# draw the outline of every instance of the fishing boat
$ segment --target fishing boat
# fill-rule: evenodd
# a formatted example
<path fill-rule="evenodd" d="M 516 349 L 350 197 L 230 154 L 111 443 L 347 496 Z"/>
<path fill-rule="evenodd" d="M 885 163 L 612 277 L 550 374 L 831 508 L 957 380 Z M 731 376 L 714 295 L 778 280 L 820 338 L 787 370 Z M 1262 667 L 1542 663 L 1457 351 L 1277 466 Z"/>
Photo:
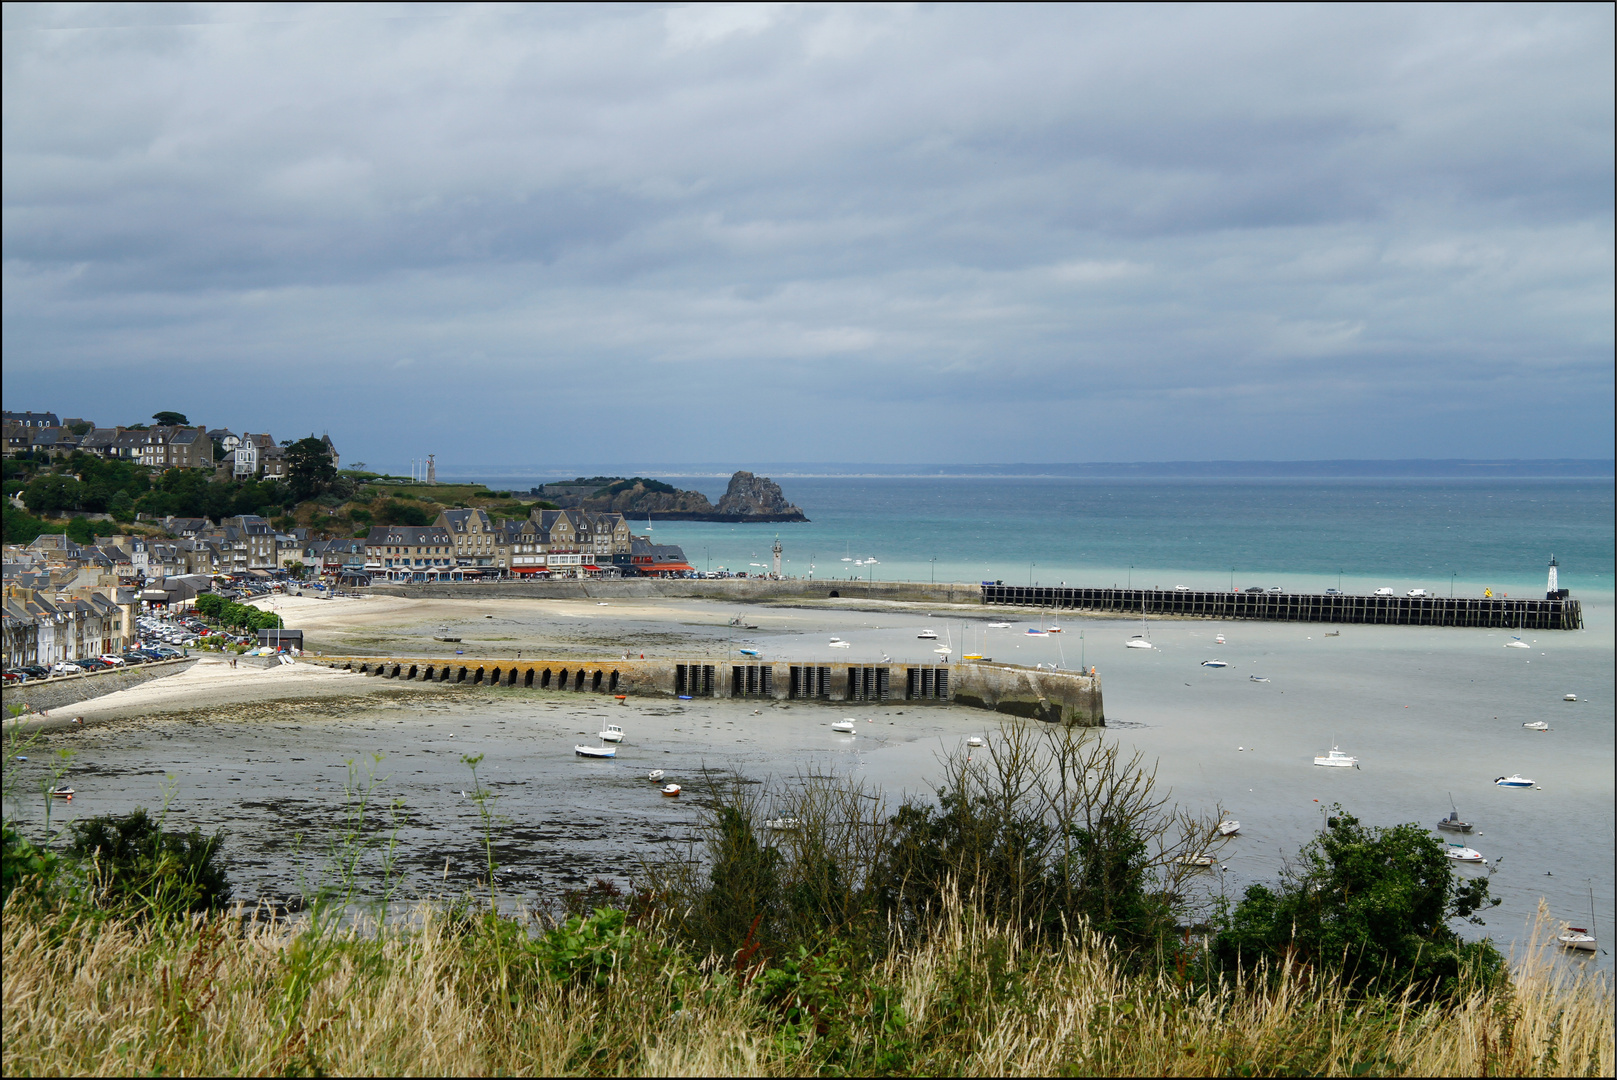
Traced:
<path fill-rule="evenodd" d="M 917 634 L 917 639 L 930 640 L 936 640 L 938 636 L 935 631 L 929 628 L 925 628 Z"/>
<path fill-rule="evenodd" d="M 1218 834 L 1221 836 L 1232 836 L 1239 832 L 1241 825 L 1238 820 L 1231 819 L 1227 819 L 1220 822 L 1217 827 Z"/>
<path fill-rule="evenodd" d="M 679 796 L 681 789 L 679 785 L 674 783 L 669 783 L 660 789 L 661 794 L 665 797 L 675 797 Z"/>
<path fill-rule="evenodd" d="M 650 781 L 655 783 L 663 780 L 665 775 L 664 770 L 658 769 L 654 769 L 649 772 L 648 777 Z"/>
<path fill-rule="evenodd" d="M 607 724 L 604 731 L 599 732 L 599 737 L 603 742 L 616 743 L 621 743 L 625 737 L 621 726 L 613 724 Z"/>
<path fill-rule="evenodd" d="M 1336 767 L 1358 767 L 1359 759 L 1341 752 L 1338 747 L 1333 746 L 1327 755 L 1319 755 L 1314 758 L 1315 766 Z"/>
<path fill-rule="evenodd" d="M 834 732 L 853 734 L 857 729 L 857 721 L 852 718 L 848 718 L 841 721 L 833 722 L 831 726 Z"/>
<path fill-rule="evenodd" d="M 1550 731 L 1549 725 L 1543 721 L 1535 721 L 1531 722 L 1525 722 L 1522 726 L 1526 729 L 1536 731 Z"/>
<path fill-rule="evenodd" d="M 1201 662 L 1201 666 L 1211 668 L 1223 668 L 1228 666 L 1226 662 L 1216 659 Z"/>
<path fill-rule="evenodd" d="M 1331 631 L 1327 632 L 1322 636 L 1327 637 L 1341 637 L 1341 631 Z"/>
<path fill-rule="evenodd" d="M 966 745 L 971 748 L 980 748 L 985 746 L 985 740 L 980 736 L 974 736 L 967 737 Z"/>
<path fill-rule="evenodd" d="M 1503 776 L 1496 779 L 1496 786 L 1515 788 L 1532 788 L 1537 786 L 1535 781 L 1516 774 L 1507 777 Z"/>
<path fill-rule="evenodd" d="M 1480 852 L 1456 842 L 1449 842 L 1446 846 L 1445 853 L 1446 857 L 1456 862 L 1471 863 L 1482 863 L 1486 861 Z"/>
<path fill-rule="evenodd" d="M 1472 823 L 1461 820 L 1456 807 L 1455 809 L 1451 796 L 1451 814 L 1437 822 L 1437 829 L 1444 831 L 1468 833 L 1473 829 Z"/>
<path fill-rule="evenodd" d="M 614 758 L 616 753 L 616 746 L 605 746 L 595 747 L 575 745 L 575 754 L 580 757 L 593 758 Z"/>
<path fill-rule="evenodd" d="M 1595 952 L 1598 948 L 1594 926 L 1594 900 L 1591 886 L 1590 893 L 1590 925 L 1586 927 L 1578 927 L 1567 925 L 1557 939 L 1562 947 L 1578 951 Z"/>

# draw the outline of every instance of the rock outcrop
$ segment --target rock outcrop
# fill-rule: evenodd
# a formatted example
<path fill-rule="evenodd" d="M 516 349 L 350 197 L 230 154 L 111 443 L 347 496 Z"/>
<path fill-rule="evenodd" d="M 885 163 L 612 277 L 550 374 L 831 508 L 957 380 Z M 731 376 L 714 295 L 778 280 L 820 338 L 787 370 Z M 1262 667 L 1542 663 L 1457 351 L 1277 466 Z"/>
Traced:
<path fill-rule="evenodd" d="M 748 518 L 767 517 L 771 520 L 803 520 L 802 510 L 787 502 L 780 486 L 768 478 L 757 476 L 743 469 L 732 476 L 726 493 L 719 501 L 717 513 L 727 515 L 737 515 Z"/>

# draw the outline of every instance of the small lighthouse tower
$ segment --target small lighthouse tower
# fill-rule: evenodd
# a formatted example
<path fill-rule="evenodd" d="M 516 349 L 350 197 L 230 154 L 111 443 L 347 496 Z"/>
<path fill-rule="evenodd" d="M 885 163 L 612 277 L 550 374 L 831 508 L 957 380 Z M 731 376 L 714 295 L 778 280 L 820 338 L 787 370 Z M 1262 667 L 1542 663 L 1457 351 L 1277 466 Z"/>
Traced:
<path fill-rule="evenodd" d="M 1548 570 L 1547 599 L 1557 599 L 1560 595 L 1558 588 L 1558 575 L 1557 571 L 1558 565 L 1557 561 L 1552 554 Z"/>
<path fill-rule="evenodd" d="M 773 575 L 777 580 L 781 578 L 782 568 L 782 545 L 777 534 L 772 548 L 773 560 Z M 1552 589 L 1553 587 L 1553 570 L 1552 572 Z"/>

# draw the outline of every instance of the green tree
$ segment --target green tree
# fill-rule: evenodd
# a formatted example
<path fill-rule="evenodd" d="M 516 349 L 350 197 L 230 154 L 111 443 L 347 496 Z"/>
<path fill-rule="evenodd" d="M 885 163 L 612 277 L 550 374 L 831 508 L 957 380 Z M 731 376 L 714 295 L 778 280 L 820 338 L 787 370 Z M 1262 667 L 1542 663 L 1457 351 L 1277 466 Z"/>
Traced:
<path fill-rule="evenodd" d="M 108 510 L 117 521 L 127 523 L 135 519 L 134 500 L 126 490 L 117 490 L 108 502 Z"/>
<path fill-rule="evenodd" d="M 79 545 L 88 545 L 93 543 L 95 535 L 90 522 L 84 516 L 80 515 L 70 519 L 65 531 L 68 539 Z"/>
<path fill-rule="evenodd" d="M 76 436 L 82 437 L 93 429 L 93 425 L 87 422 L 81 421 L 70 426 L 69 430 Z"/>
<path fill-rule="evenodd" d="M 1441 841 L 1414 823 L 1382 828 L 1366 827 L 1334 806 L 1326 832 L 1301 851 L 1298 864 L 1278 886 L 1252 885 L 1221 928 L 1213 950 L 1225 968 L 1305 964 L 1338 971 L 1351 983 L 1363 989 L 1410 986 L 1422 996 L 1448 996 L 1460 987 L 1465 976 L 1493 978 L 1503 971 L 1503 959 L 1489 942 L 1465 943 L 1448 923 L 1457 918 L 1481 925 L 1478 912 L 1500 902 L 1489 898 L 1488 879 L 1455 876 Z"/>
<path fill-rule="evenodd" d="M 423 526 L 431 524 L 433 515 L 424 507 L 404 503 L 394 500 L 385 501 L 376 516 L 378 524 L 395 525 Z"/>
<path fill-rule="evenodd" d="M 173 411 L 161 411 L 151 416 L 159 425 L 174 426 L 188 426 L 188 420 L 185 414 Z"/>
<path fill-rule="evenodd" d="M 53 473 L 46 473 L 35 477 L 23 491 L 22 497 L 30 512 L 43 517 L 58 516 L 63 510 L 80 508 L 84 493 L 83 485 L 72 477 Z"/>
<path fill-rule="evenodd" d="M 24 545 L 29 544 L 45 531 L 46 524 L 7 501 L 4 506 L 4 543 Z"/>

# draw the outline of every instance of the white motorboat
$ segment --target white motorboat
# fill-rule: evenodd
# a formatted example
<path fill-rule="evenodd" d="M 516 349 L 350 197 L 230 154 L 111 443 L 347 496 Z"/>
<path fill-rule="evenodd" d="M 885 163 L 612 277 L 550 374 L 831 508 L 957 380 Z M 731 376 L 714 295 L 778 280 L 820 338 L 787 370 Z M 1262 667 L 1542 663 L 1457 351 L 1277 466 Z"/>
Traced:
<path fill-rule="evenodd" d="M 75 791 L 71 787 L 64 785 L 58 785 L 51 788 L 49 792 L 50 797 L 67 800 L 71 800 L 75 795 Z"/>
<path fill-rule="evenodd" d="M 936 640 L 938 636 L 935 631 L 929 628 L 926 628 L 917 634 L 917 639 L 930 640 Z"/>
<path fill-rule="evenodd" d="M 1220 836 L 1232 836 L 1239 832 L 1241 825 L 1238 820 L 1230 819 L 1225 819 L 1218 824 L 1217 829 Z"/>
<path fill-rule="evenodd" d="M 993 622 L 988 624 L 988 628 L 1002 628 L 1007 629 L 1012 628 L 1012 624 L 1007 622 Z"/>
<path fill-rule="evenodd" d="M 1047 632 L 1051 634 L 1062 633 L 1063 629 L 1058 625 L 1053 624 L 1045 628 Z"/>
<path fill-rule="evenodd" d="M 1496 786 L 1515 788 L 1532 788 L 1537 786 L 1535 781 L 1516 774 L 1510 776 L 1497 778 L 1495 782 Z"/>
<path fill-rule="evenodd" d="M 1272 680 L 1268 678 L 1254 674 L 1249 676 L 1249 681 L 1259 683 L 1268 683 Z"/>
<path fill-rule="evenodd" d="M 662 795 L 666 797 L 677 797 L 681 791 L 680 785 L 673 783 L 669 783 L 660 789 Z"/>
<path fill-rule="evenodd" d="M 1506 643 L 1505 647 L 1509 648 L 1524 649 L 1530 649 L 1532 646 L 1518 638 L 1514 638 L 1511 642 Z"/>
<path fill-rule="evenodd" d="M 1211 668 L 1223 668 L 1228 666 L 1226 662 L 1216 659 L 1201 662 L 1201 666 Z"/>
<path fill-rule="evenodd" d="M 980 736 L 974 736 L 967 737 L 966 745 L 971 748 L 980 748 L 985 746 L 985 740 Z"/>
<path fill-rule="evenodd" d="M 1549 725 L 1543 721 L 1535 721 L 1531 722 L 1525 722 L 1522 726 L 1526 729 L 1536 731 L 1550 731 Z"/>
<path fill-rule="evenodd" d="M 1471 863 L 1482 863 L 1486 861 L 1480 852 L 1456 842 L 1449 842 L 1446 846 L 1445 854 L 1450 859 L 1458 862 Z"/>
<path fill-rule="evenodd" d="M 1215 860 L 1212 855 L 1206 852 L 1183 855 L 1176 860 L 1180 865 L 1203 868 L 1208 868 L 1214 865 Z"/>
<path fill-rule="evenodd" d="M 1563 700 L 1569 702 L 1576 702 L 1577 698 L 1575 694 L 1570 693 L 1563 695 Z"/>
<path fill-rule="evenodd" d="M 1358 767 L 1359 759 L 1341 752 L 1338 747 L 1333 746 L 1328 754 L 1316 756 L 1313 761 L 1316 766 L 1337 767 Z"/>
<path fill-rule="evenodd" d="M 1562 947 L 1578 951 L 1596 952 L 1598 947 L 1595 934 L 1594 905 L 1592 886 L 1590 892 L 1590 921 L 1588 927 L 1567 926 L 1558 937 L 1558 942 Z"/>
<path fill-rule="evenodd" d="M 833 722 L 831 726 L 834 732 L 853 734 L 857 729 L 857 721 L 852 718 L 848 718 L 841 721 Z"/>
<path fill-rule="evenodd" d="M 599 733 L 599 737 L 603 742 L 616 743 L 621 743 L 625 737 L 621 726 L 613 724 L 608 724 L 605 729 Z"/>
<path fill-rule="evenodd" d="M 616 753 L 616 746 L 605 746 L 595 747 L 575 745 L 575 754 L 580 757 L 593 758 L 614 758 Z"/>
<path fill-rule="evenodd" d="M 953 652 L 948 646 L 939 646 L 933 650 L 934 653 L 947 656 Z"/>
<path fill-rule="evenodd" d="M 851 643 L 836 637 L 832 637 L 828 643 L 829 647 L 836 648 L 851 648 Z"/>
<path fill-rule="evenodd" d="M 648 779 L 654 783 L 662 781 L 665 775 L 664 770 L 658 769 L 653 769 L 648 775 Z"/>

